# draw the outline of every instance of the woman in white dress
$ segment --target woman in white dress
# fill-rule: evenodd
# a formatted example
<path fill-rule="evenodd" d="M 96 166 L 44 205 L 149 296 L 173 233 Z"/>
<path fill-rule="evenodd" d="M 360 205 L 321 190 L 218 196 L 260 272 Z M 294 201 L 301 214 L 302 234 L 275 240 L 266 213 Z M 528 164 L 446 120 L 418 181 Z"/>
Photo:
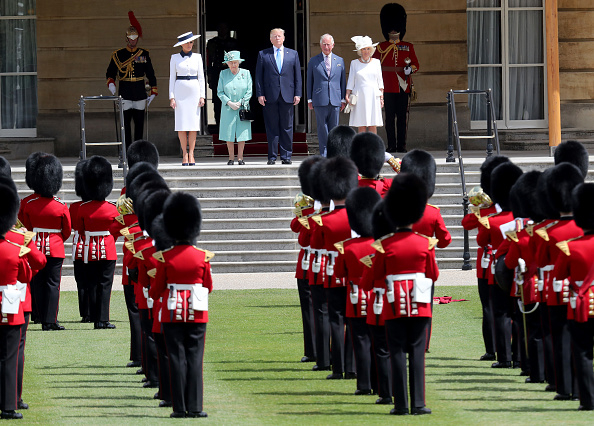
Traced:
<path fill-rule="evenodd" d="M 377 133 L 377 126 L 383 126 L 382 112 L 383 104 L 383 91 L 384 87 L 380 60 L 371 57 L 375 51 L 375 46 L 379 43 L 373 43 L 371 38 L 367 36 L 355 36 L 350 39 L 355 42 L 357 54 L 361 57 L 351 61 L 345 99 L 349 104 L 351 110 L 349 120 L 349 125 L 358 128 L 359 133 L 368 131 L 373 133 Z"/>
<path fill-rule="evenodd" d="M 182 166 L 195 165 L 194 152 L 197 131 L 200 130 L 200 108 L 205 104 L 205 82 L 201 54 L 192 53 L 193 41 L 200 36 L 189 32 L 178 36 L 178 42 L 173 47 L 182 46 L 181 52 L 172 55 L 170 63 L 169 97 L 171 106 L 175 112 L 175 130 L 177 131 L 183 153 Z M 189 152 L 186 151 L 189 142 Z"/>

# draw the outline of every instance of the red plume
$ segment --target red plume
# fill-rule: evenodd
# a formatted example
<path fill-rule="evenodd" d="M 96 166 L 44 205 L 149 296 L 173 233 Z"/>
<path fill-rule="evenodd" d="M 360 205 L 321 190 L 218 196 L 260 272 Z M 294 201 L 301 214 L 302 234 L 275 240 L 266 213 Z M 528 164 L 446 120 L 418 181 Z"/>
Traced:
<path fill-rule="evenodd" d="M 139 38 L 142 37 L 142 29 L 140 24 L 136 18 L 132 10 L 128 12 L 129 19 L 131 26 L 135 27 L 138 32 Z"/>

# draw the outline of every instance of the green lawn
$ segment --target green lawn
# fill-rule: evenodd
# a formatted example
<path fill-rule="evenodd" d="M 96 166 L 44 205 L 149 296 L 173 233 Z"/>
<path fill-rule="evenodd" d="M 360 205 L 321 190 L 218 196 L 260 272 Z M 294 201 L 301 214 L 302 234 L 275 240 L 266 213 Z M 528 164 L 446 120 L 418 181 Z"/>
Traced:
<path fill-rule="evenodd" d="M 544 385 L 526 385 L 518 370 L 493 370 L 489 363 L 476 361 L 484 351 L 480 336 L 480 306 L 475 287 L 448 287 L 436 290 L 436 296 L 448 295 L 470 301 L 435 306 L 431 353 L 427 355 L 426 383 L 427 406 L 434 410 L 431 416 L 399 418 L 387 415 L 391 407 L 374 405 L 375 396 L 354 396 L 355 381 L 325 381 L 326 372 L 311 372 L 312 363 L 301 364 L 302 346 L 297 290 L 216 291 L 211 295 L 204 368 L 205 408 L 210 418 L 185 420 L 225 424 L 341 424 L 364 425 L 390 422 L 456 424 L 515 424 L 594 423 L 593 413 L 576 411 L 579 402 L 558 402 L 552 400 L 553 394 L 544 392 Z M 26 422 L 45 423 L 117 424 L 179 422 L 168 417 L 172 409 L 157 407 L 157 401 L 152 399 L 155 389 L 143 389 L 134 369 L 124 367 L 128 359 L 128 331 L 123 292 L 114 292 L 112 299 L 112 322 L 117 325 L 117 330 L 92 330 L 92 325 L 79 323 L 75 292 L 63 292 L 61 300 L 60 322 L 68 328 L 63 332 L 42 332 L 39 325 L 30 325 L 27 342 L 24 400 L 30 404 L 30 410 L 22 410 Z"/>

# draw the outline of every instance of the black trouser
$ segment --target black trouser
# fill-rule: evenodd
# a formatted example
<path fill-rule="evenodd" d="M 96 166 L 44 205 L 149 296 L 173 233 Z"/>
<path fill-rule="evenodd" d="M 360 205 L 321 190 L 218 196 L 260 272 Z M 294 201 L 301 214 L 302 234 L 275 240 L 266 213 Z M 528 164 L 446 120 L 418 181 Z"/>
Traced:
<path fill-rule="evenodd" d="M 357 390 L 371 390 L 371 357 L 372 353 L 371 348 L 371 341 L 370 332 L 366 322 L 366 317 L 360 318 L 347 318 L 349 324 L 350 336 L 354 350 L 357 376 Z"/>
<path fill-rule="evenodd" d="M 109 321 L 109 314 L 111 291 L 113 282 L 116 260 L 101 260 L 97 261 L 88 261 L 86 268 L 87 274 L 88 292 L 91 315 L 92 322 L 105 322 Z"/>
<path fill-rule="evenodd" d="M 153 336 L 156 347 L 157 353 L 159 383 L 159 398 L 164 401 L 171 402 L 171 387 L 169 365 L 169 361 L 164 336 L 162 333 L 157 333 L 153 332 Z"/>
<path fill-rule="evenodd" d="M 336 287 L 334 288 L 326 288 L 331 338 L 331 350 L 332 370 L 333 374 L 341 374 L 345 372 L 345 323 L 344 318 L 346 307 L 347 287 Z"/>
<path fill-rule="evenodd" d="M 569 332 L 569 322 L 567 319 L 567 305 L 552 306 L 548 305 L 552 341 L 553 345 L 556 390 L 558 394 L 579 396 L 576 393 L 579 392 L 573 373 L 571 351 L 571 338 Z"/>
<path fill-rule="evenodd" d="M 372 341 L 372 349 L 374 356 L 374 361 L 372 364 L 371 381 L 372 389 L 382 398 L 392 397 L 392 379 L 390 355 L 386 335 L 386 331 L 385 326 L 368 325 Z"/>
<path fill-rule="evenodd" d="M 545 380 L 544 359 L 542 332 L 540 324 L 540 309 L 541 303 L 538 308 L 529 314 L 525 314 L 526 328 L 524 332 L 523 321 L 523 315 L 519 309 L 517 317 L 514 321 L 520 325 L 521 335 L 521 342 L 522 355 L 525 351 L 525 345 L 524 340 L 527 336 L 528 354 L 527 352 L 528 363 L 525 362 L 524 355 L 522 358 L 522 371 L 530 371 L 530 378 L 532 382 L 539 382 Z M 535 304 L 529 304 L 524 306 L 525 312 L 530 312 L 534 308 Z"/>
<path fill-rule="evenodd" d="M 323 285 L 310 285 L 312 299 L 315 331 L 315 341 L 317 365 L 321 368 L 325 368 L 330 366 L 330 328 L 328 310 L 328 302 L 326 298 L 326 293 Z"/>
<path fill-rule="evenodd" d="M 139 309 L 139 314 L 142 333 L 142 364 L 144 373 L 148 381 L 154 384 L 158 384 L 158 367 L 157 352 L 152 330 L 153 320 L 149 309 Z"/>
<path fill-rule="evenodd" d="M 482 309 L 482 334 L 486 353 L 495 354 L 496 351 L 493 312 L 491 292 L 491 287 L 488 283 L 488 279 L 478 278 L 478 291 Z"/>
<path fill-rule="evenodd" d="M 24 370 L 25 354 L 26 334 L 28 326 L 30 319 L 30 312 L 24 312 L 25 324 L 21 325 L 19 346 L 18 361 L 17 384 L 17 401 L 21 399 L 22 395 L 23 383 Z"/>
<path fill-rule="evenodd" d="M 407 126 L 409 101 L 410 93 L 392 93 L 384 92 L 385 119 L 385 126 L 388 144 L 388 151 L 402 150 L 406 148 Z"/>
<path fill-rule="evenodd" d="M 311 292 L 308 279 L 297 279 L 297 285 L 301 310 L 302 323 L 303 327 L 304 355 L 311 358 L 315 358 L 316 354 L 314 342 L 313 309 L 311 298 Z"/>
<path fill-rule="evenodd" d="M 17 410 L 18 392 L 18 373 L 19 343 L 21 339 L 21 325 L 0 325 L 0 408 L 2 411 Z"/>
<path fill-rule="evenodd" d="M 124 117 L 125 137 L 126 147 L 129 147 L 131 143 L 137 140 L 143 139 L 143 134 L 145 114 L 145 110 L 134 109 L 130 109 L 124 110 Z M 132 139 L 131 124 L 132 119 L 134 122 L 134 139 Z"/>
<path fill-rule="evenodd" d="M 544 357 L 545 379 L 550 385 L 555 385 L 555 375 L 554 360 L 552 339 L 550 329 L 549 315 L 548 304 L 541 302 L 539 306 L 540 318 L 540 322 L 543 344 Z"/>
<path fill-rule="evenodd" d="M 135 301 L 134 284 L 127 285 L 123 285 L 125 299 L 130 325 L 130 361 L 141 361 L 141 341 L 142 335 L 139 312 L 138 307 Z"/>
<path fill-rule="evenodd" d="M 512 317 L 511 308 L 512 298 L 497 285 L 492 285 L 492 301 L 495 331 L 495 337 L 497 357 L 497 362 L 512 362 L 512 350 L 511 346 L 512 336 Z"/>
<path fill-rule="evenodd" d="M 169 359 L 173 412 L 198 412 L 203 411 L 203 362 L 206 327 L 207 323 L 163 323 L 163 332 Z"/>
<path fill-rule="evenodd" d="M 214 115 L 216 126 L 216 133 L 219 133 L 220 113 L 221 114 L 222 103 L 220 99 L 216 94 L 217 90 L 216 86 L 212 91 L 213 95 L 213 99 L 212 99 L 214 111 Z"/>
<path fill-rule="evenodd" d="M 593 361 L 594 319 L 589 319 L 586 323 L 580 323 L 570 320 L 570 331 L 573 347 L 573 356 L 580 396 L 580 404 L 588 409 L 594 409 L 594 384 Z"/>
<path fill-rule="evenodd" d="M 404 317 L 385 321 L 388 345 L 389 345 L 392 368 L 394 402 L 396 410 L 403 410 L 408 408 L 407 376 L 407 355 L 408 353 L 411 408 L 421 408 L 425 406 L 425 364 L 426 330 L 429 318 L 423 317 Z"/>
<path fill-rule="evenodd" d="M 32 278 L 31 285 L 31 289 L 35 296 L 36 304 L 39 314 L 39 320 L 45 324 L 53 324 L 57 322 L 59 306 L 60 287 L 61 277 L 61 271 L 64 258 L 47 257 L 47 261 L 46 266 L 42 269 Z"/>
<path fill-rule="evenodd" d="M 83 260 L 74 260 L 73 265 L 74 275 L 77 286 L 78 297 L 79 311 L 81 318 L 89 318 L 90 320 L 91 315 L 88 290 L 89 286 L 87 282 L 87 273 L 85 269 L 86 265 Z"/>

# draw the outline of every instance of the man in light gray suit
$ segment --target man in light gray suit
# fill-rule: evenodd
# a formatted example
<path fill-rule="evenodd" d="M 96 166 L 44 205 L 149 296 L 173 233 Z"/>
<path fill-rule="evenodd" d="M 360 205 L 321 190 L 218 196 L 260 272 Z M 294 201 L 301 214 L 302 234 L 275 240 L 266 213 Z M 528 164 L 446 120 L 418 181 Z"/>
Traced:
<path fill-rule="evenodd" d="M 330 34 L 323 34 L 320 40 L 321 53 L 311 58 L 308 64 L 306 86 L 309 110 L 314 110 L 316 117 L 320 154 L 326 157 L 326 146 L 329 131 L 339 124 L 339 114 L 346 106 L 345 98 L 346 86 L 346 72 L 343 58 L 333 54 L 334 40 Z"/>

